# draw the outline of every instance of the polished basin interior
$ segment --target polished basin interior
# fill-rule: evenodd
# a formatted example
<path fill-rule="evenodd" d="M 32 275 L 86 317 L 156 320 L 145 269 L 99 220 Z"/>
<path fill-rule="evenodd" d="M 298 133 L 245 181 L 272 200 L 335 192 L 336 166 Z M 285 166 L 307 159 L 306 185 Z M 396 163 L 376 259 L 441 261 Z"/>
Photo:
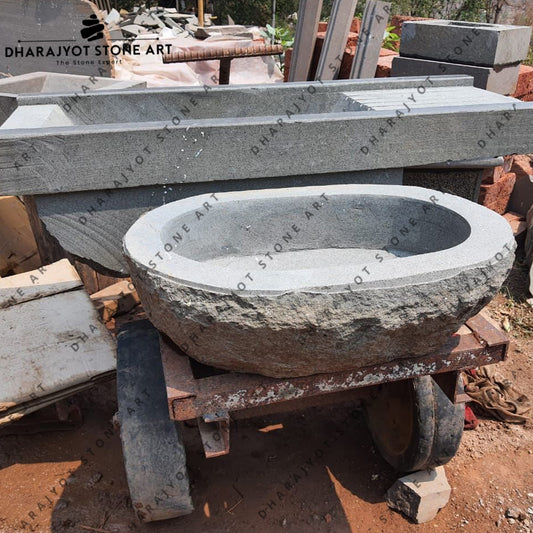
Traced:
<path fill-rule="evenodd" d="M 470 236 L 470 224 L 454 211 L 435 205 L 430 221 L 426 214 L 429 209 L 425 201 L 397 196 L 386 197 L 375 195 L 347 195 L 330 199 L 325 195 L 311 200 L 307 197 L 291 198 L 268 198 L 216 205 L 214 201 L 200 210 L 195 209 L 174 218 L 165 225 L 161 233 L 164 244 L 174 243 L 170 252 L 192 260 L 220 267 L 252 270 L 278 270 L 307 269 L 336 266 L 342 263 L 354 265 L 429 253 L 450 248 L 459 244 Z M 195 229 L 202 224 L 202 239 L 195 238 Z"/>

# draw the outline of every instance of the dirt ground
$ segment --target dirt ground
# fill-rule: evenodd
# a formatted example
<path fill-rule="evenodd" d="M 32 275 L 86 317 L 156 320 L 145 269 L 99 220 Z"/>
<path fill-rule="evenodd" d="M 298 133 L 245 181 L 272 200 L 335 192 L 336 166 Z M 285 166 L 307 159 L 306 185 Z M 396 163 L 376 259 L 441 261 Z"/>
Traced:
<path fill-rule="evenodd" d="M 208 460 L 204 458 L 197 429 L 183 426 L 195 512 L 189 516 L 143 526 L 137 522 L 130 505 L 119 436 L 109 423 L 116 410 L 114 383 L 110 382 L 76 397 L 84 412 L 84 424 L 77 430 L 0 437 L 0 532 L 148 532 L 152 533 L 277 532 L 431 532 L 435 531 L 508 532 L 533 531 L 533 425 L 517 426 L 482 418 L 477 430 L 465 432 L 458 454 L 445 468 L 452 490 L 451 500 L 432 522 L 417 526 L 389 508 L 384 501 L 384 493 L 395 480 L 395 473 L 381 458 L 374 448 L 360 412 L 354 403 L 310 408 L 303 411 L 235 421 L 232 426 L 230 455 Z M 512 345 L 508 360 L 499 365 L 501 373 L 514 380 L 515 387 L 531 396 L 533 389 L 533 312 L 525 302 L 525 271 L 519 261 L 504 290 L 490 305 L 491 315 L 510 330 Z M 511 508 L 525 514 L 522 520 L 508 518 L 504 515 Z"/>

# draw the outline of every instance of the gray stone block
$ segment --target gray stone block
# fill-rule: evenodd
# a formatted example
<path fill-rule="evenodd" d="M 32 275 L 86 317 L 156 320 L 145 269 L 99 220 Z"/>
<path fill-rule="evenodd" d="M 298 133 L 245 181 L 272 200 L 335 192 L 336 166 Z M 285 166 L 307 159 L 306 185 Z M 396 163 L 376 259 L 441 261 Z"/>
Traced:
<path fill-rule="evenodd" d="M 386 497 L 387 504 L 392 508 L 401 512 L 417 523 L 424 523 L 432 520 L 443 507 L 448 503 L 451 493 L 451 488 L 447 480 L 444 467 L 440 466 L 434 469 L 415 472 L 397 480 L 387 492 Z"/>
<path fill-rule="evenodd" d="M 460 74 L 472 76 L 474 79 L 474 86 L 483 89 L 504 95 L 509 95 L 514 93 L 519 75 L 520 64 L 509 65 L 498 67 L 487 67 L 438 61 L 403 57 L 394 57 L 392 64 L 391 77 L 431 75 L 432 76 L 454 74 Z"/>
<path fill-rule="evenodd" d="M 438 170 L 406 169 L 404 172 L 404 185 L 422 187 L 452 194 L 477 202 L 483 173 L 483 169 L 460 169 Z"/>
<path fill-rule="evenodd" d="M 0 194 L 38 194 L 210 181 L 216 181 L 404 167 L 511 153 L 531 152 L 533 135 L 529 128 L 533 114 L 533 104 L 467 86 L 468 78 L 415 78 L 368 81 L 352 85 L 336 83 L 292 84 L 284 89 L 271 86 L 204 91 L 201 86 L 196 92 L 165 90 L 125 91 L 98 98 L 96 91 L 87 96 L 26 99 L 27 105 L 19 105 L 14 113 L 26 113 L 31 128 L 31 102 L 54 102 L 67 108 L 74 125 L 56 130 L 33 126 L 32 131 L 1 129 L 0 134 Z M 30 144 L 35 155 L 30 164 L 12 167 Z M 221 105 L 231 97 L 240 104 L 238 113 Z M 109 102 L 95 115 L 85 111 L 99 103 Z M 488 137 L 484 132 L 503 124 L 498 134 Z M 187 93 L 196 95 L 194 105 L 183 98 Z M 354 103 L 354 108 L 342 110 L 348 99 Z M 306 109 L 300 107 L 300 96 Z"/>
<path fill-rule="evenodd" d="M 389 185 L 342 185 L 237 192 L 193 197 L 152 210 L 140 218 L 124 236 L 124 249 L 133 279 L 150 320 L 188 354 L 206 364 L 237 371 L 259 373 L 275 377 L 297 376 L 353 369 L 405 357 L 422 356 L 440 348 L 466 319 L 474 315 L 497 293 L 513 261 L 514 238 L 508 222 L 494 212 L 459 197 L 419 188 Z"/>
<path fill-rule="evenodd" d="M 529 280 L 529 291 L 533 296 L 533 205 L 529 210 L 526 218 L 527 230 L 525 242 L 525 249 L 526 259 L 530 267 Z"/>
<path fill-rule="evenodd" d="M 507 65 L 520 62 L 527 57 L 532 30 L 531 26 L 514 26 L 468 22 L 441 20 L 431 20 L 427 21 L 407 21 L 403 23 L 400 45 L 400 56 L 412 57 L 483 66 Z"/>

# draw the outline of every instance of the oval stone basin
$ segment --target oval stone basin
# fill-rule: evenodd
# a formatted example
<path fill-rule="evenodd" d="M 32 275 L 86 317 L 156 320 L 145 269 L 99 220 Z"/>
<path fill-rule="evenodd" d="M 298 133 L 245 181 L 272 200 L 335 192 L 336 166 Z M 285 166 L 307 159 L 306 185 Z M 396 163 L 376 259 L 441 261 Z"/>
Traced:
<path fill-rule="evenodd" d="M 124 250 L 136 288 L 150 320 L 192 358 L 216 367 L 277 377 L 289 377 L 348 370 L 405 357 L 428 355 L 445 343 L 466 320 L 478 312 L 497 293 L 513 262 L 515 243 L 508 221 L 486 208 L 459 197 L 423 188 L 387 185 L 332 185 L 236 192 L 197 196 L 164 205 L 142 216 L 124 236 Z"/>

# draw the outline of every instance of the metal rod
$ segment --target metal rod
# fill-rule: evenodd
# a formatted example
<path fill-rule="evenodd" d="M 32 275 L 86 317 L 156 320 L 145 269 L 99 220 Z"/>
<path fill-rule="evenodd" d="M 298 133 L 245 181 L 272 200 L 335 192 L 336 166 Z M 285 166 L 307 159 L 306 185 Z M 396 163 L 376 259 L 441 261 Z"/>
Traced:
<path fill-rule="evenodd" d="M 277 55 L 283 53 L 283 45 L 255 45 L 246 47 L 237 47 L 229 49 L 223 48 L 208 48 L 197 50 L 178 51 L 163 55 L 163 63 L 173 63 L 197 61 L 229 58 L 230 59 L 245 57 L 253 57 L 269 55 Z"/>
<path fill-rule="evenodd" d="M 204 0 L 198 0 L 197 4 L 198 8 L 198 24 L 200 27 L 204 27 Z"/>

